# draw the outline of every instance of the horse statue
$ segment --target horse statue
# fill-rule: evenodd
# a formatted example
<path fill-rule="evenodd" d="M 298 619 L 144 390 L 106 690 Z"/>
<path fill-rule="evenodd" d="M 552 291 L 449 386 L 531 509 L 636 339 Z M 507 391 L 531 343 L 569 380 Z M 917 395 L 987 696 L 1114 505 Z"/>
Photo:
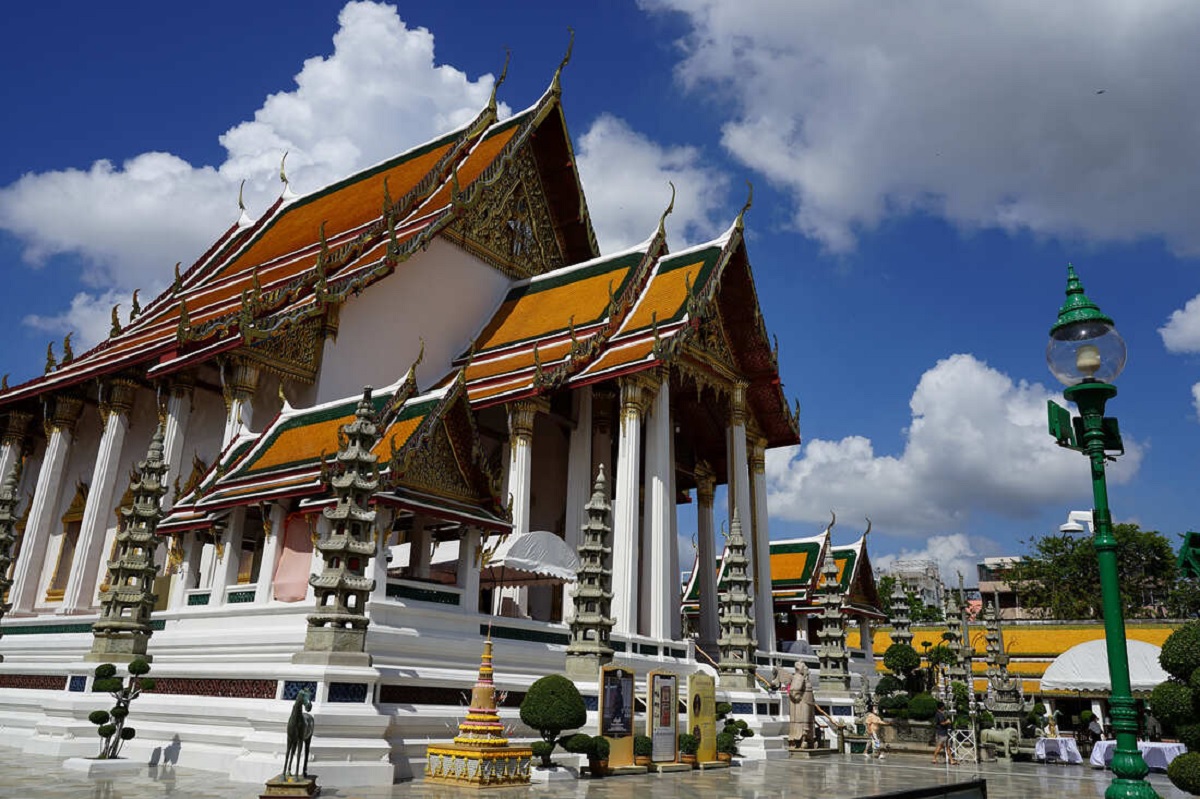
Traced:
<path fill-rule="evenodd" d="M 1014 727 L 984 729 L 981 733 L 981 744 L 993 744 L 1002 747 L 1003 756 L 1011 759 L 1018 749 L 1020 732 Z"/>
<path fill-rule="evenodd" d="M 309 712 L 312 706 L 311 695 L 307 688 L 299 691 L 294 703 L 287 725 L 287 746 L 283 773 L 283 777 L 308 777 L 307 770 L 310 745 L 314 730 L 314 718 Z M 303 759 L 301 760 L 301 746 L 303 750 Z"/>

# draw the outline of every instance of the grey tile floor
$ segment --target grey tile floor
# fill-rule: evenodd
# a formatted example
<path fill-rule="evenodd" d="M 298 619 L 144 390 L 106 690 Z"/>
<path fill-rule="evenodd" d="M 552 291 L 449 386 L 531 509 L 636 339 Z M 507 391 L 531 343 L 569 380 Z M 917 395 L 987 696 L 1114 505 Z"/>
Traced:
<path fill-rule="evenodd" d="M 571 796 L 592 799 L 664 799 L 671 796 L 692 799 L 726 799 L 731 796 L 752 799 L 849 799 L 905 789 L 983 778 L 987 780 L 989 799 L 1027 799 L 1031 797 L 1102 797 L 1112 774 L 1082 766 L 1001 763 L 952 767 L 931 767 L 926 756 L 895 754 L 883 762 L 852 756 L 751 764 L 727 770 L 673 774 L 618 777 L 503 790 L 475 791 L 426 785 L 418 780 L 386 788 L 324 789 L 321 796 L 342 799 L 396 799 L 414 797 L 441 799 L 502 796 L 511 799 L 566 799 Z M 180 767 L 148 767 L 140 774 L 115 782 L 92 780 L 62 769 L 60 759 L 27 755 L 10 748 L 0 748 L 0 797 L 28 799 L 251 799 L 260 793 L 254 785 L 234 783 L 213 774 Z M 1151 774 L 1150 781 L 1163 799 L 1184 799 L 1187 795 L 1173 787 L 1163 774 Z"/>

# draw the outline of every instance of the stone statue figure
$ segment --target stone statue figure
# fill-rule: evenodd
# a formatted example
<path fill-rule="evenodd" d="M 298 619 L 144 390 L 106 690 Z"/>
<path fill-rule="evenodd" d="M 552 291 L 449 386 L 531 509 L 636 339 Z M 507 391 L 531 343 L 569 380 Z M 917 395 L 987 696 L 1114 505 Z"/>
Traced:
<path fill-rule="evenodd" d="M 816 705 L 808 665 L 800 661 L 792 674 L 788 687 L 788 696 L 790 703 L 790 721 L 788 739 L 794 745 L 807 749 L 815 747 L 815 717 Z"/>

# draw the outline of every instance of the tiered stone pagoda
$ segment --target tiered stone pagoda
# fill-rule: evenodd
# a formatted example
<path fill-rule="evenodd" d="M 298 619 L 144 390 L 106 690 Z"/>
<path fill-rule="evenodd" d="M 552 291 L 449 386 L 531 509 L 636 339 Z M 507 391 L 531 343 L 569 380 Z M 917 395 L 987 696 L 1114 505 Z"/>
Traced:
<path fill-rule="evenodd" d="M 990 679 L 1001 672 L 998 661 L 1001 652 L 999 623 L 993 602 L 986 602 L 983 612 L 983 616 L 985 627 L 985 639 L 986 675 Z"/>
<path fill-rule="evenodd" d="M 946 594 L 945 615 L 947 629 L 943 637 L 944 644 L 956 659 L 946 667 L 946 674 L 950 682 L 966 682 L 966 673 L 962 664 L 963 629 L 959 606 L 954 592 L 948 590 Z"/>
<path fill-rule="evenodd" d="M 822 688 L 827 691 L 834 690 L 850 692 L 850 675 L 848 669 L 849 654 L 846 645 L 846 617 L 844 609 L 844 596 L 839 577 L 839 571 L 836 559 L 827 555 L 822 568 L 823 582 L 815 597 L 820 610 L 819 644 L 817 650 L 820 663 L 820 677 Z"/>
<path fill-rule="evenodd" d="M 529 785 L 532 754 L 530 747 L 511 747 L 504 733 L 504 726 L 497 712 L 493 676 L 491 636 L 485 642 L 477 681 L 472 690 L 470 706 L 466 717 L 459 723 L 459 733 L 453 740 L 453 745 L 428 746 L 426 756 L 425 781 L 479 788 Z"/>
<path fill-rule="evenodd" d="M 972 679 L 973 672 L 974 646 L 971 639 L 969 620 L 969 609 L 966 600 L 966 595 L 963 584 L 963 577 L 960 572 L 958 593 L 959 605 L 959 621 L 962 634 L 957 655 L 958 665 L 961 669 L 963 674 L 963 680 L 970 690 L 973 684 Z"/>
<path fill-rule="evenodd" d="M 582 539 L 578 548 L 579 562 L 576 585 L 573 590 L 574 617 L 570 621 L 570 642 L 567 649 L 566 662 L 566 674 L 573 679 L 596 681 L 601 667 L 611 662 L 613 654 L 609 637 L 614 621 L 610 616 L 612 592 L 610 507 L 603 464 L 599 468 L 592 496 L 585 508 L 588 517 L 582 526 Z"/>
<path fill-rule="evenodd" d="M 168 468 L 163 457 L 164 430 L 159 424 L 152 438 L 146 459 L 138 464 L 136 475 L 130 486 L 131 504 L 120 509 L 121 523 L 116 535 L 117 556 L 108 563 L 107 589 L 100 593 L 101 617 L 93 626 L 93 645 L 85 660 L 108 662 L 127 662 L 139 657 L 148 660 L 147 643 L 152 633 L 151 616 L 157 597 L 152 591 L 157 569 L 153 558 L 159 541 L 155 534 L 163 514 L 160 503 L 165 492 L 164 477 Z"/>
<path fill-rule="evenodd" d="M 896 578 L 892 588 L 891 603 L 892 614 L 890 620 L 893 628 L 891 638 L 893 642 L 911 646 L 913 638 L 907 594 L 900 579 Z"/>
<path fill-rule="evenodd" d="M 1003 648 L 1003 635 L 999 617 L 991 603 L 988 603 L 985 613 L 985 619 L 989 625 L 987 634 L 989 658 L 988 664 L 989 692 L 984 704 L 987 710 L 993 714 L 995 725 L 1001 728 L 1012 727 L 1020 731 L 1022 719 L 1026 711 L 1021 694 L 1018 680 L 1010 675 L 1007 670 L 1008 657 Z"/>
<path fill-rule="evenodd" d="M 337 498 L 337 506 L 324 509 L 324 517 L 330 524 L 330 533 L 316 543 L 323 562 L 322 573 L 309 579 L 316 593 L 317 612 L 309 616 L 304 650 L 292 658 L 297 663 L 334 663 L 342 665 L 371 665 L 371 656 L 364 651 L 368 619 L 365 611 L 368 598 L 376 582 L 365 574 L 368 561 L 377 551 L 373 533 L 376 512 L 366 507 L 366 502 L 379 488 L 377 456 L 371 451 L 379 439 L 370 387 L 366 387 L 357 407 L 354 420 L 341 429 L 341 441 L 334 473 L 328 480 Z"/>
<path fill-rule="evenodd" d="M 736 512 L 733 516 L 726 547 L 724 578 L 719 604 L 719 622 L 720 634 L 718 639 L 719 659 L 717 666 L 722 688 L 736 690 L 750 690 L 754 689 L 755 651 L 757 645 L 752 605 L 751 581 L 747 573 L 746 543 L 739 518 Z"/>

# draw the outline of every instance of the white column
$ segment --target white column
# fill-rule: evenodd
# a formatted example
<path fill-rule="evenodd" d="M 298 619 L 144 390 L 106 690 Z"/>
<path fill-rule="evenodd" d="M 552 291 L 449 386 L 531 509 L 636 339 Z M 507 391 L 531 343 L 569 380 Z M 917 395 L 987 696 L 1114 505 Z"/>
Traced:
<path fill-rule="evenodd" d="M 731 415 L 729 433 L 728 467 L 729 523 L 731 529 L 735 510 L 744 530 L 751 528 L 753 516 L 749 483 L 749 471 L 747 450 L 745 392 L 747 385 L 738 381 L 734 387 L 731 399 Z M 757 629 L 757 585 L 756 552 L 752 536 L 748 542 L 747 561 L 747 575 L 752 580 Z M 756 628 L 755 637 L 759 634 Z"/>
<path fill-rule="evenodd" d="M 29 424 L 32 419 L 32 415 L 21 411 L 14 411 L 8 413 L 4 430 L 0 444 L 0 481 L 4 480 L 20 459 L 26 442 Z"/>
<path fill-rule="evenodd" d="M 73 559 L 59 614 L 76 614 L 91 611 L 96 594 L 96 581 L 101 563 L 108 555 L 103 549 L 107 532 L 113 520 L 115 490 L 120 479 L 120 463 L 123 446 L 129 426 L 129 413 L 133 403 L 136 384 L 128 380 L 115 380 L 107 388 L 109 396 L 100 409 L 105 422 L 95 461 L 90 487 Z"/>
<path fill-rule="evenodd" d="M 765 473 L 765 440 L 756 437 L 752 447 L 749 465 L 752 488 L 751 495 L 753 509 L 752 524 L 753 543 L 755 558 L 755 572 L 758 576 L 755 609 L 756 633 L 759 649 L 770 652 L 776 649 L 773 599 L 769 544 L 767 493 Z"/>
<path fill-rule="evenodd" d="M 409 538 L 410 544 L 410 552 L 409 573 L 414 579 L 428 580 L 430 576 L 430 568 L 432 545 L 430 532 L 427 530 L 424 517 L 414 516 L 412 533 Z"/>
<path fill-rule="evenodd" d="M 547 400 L 539 398 L 511 403 L 508 407 L 509 431 L 509 453 L 508 490 L 512 503 L 512 533 L 518 535 L 529 532 L 531 503 L 532 457 L 534 423 L 537 413 L 547 411 L 549 407 Z M 515 605 L 519 614 L 528 615 L 528 589 L 507 587 L 496 591 L 493 603 L 493 613 L 500 613 L 507 598 Z"/>
<path fill-rule="evenodd" d="M 480 575 L 479 552 L 481 544 L 481 532 L 476 528 L 470 527 L 463 533 L 459 543 L 459 555 L 457 565 L 457 578 L 456 583 L 463 591 L 461 608 L 465 614 L 474 614 L 478 612 L 480 589 Z"/>
<path fill-rule="evenodd" d="M 615 621 L 614 632 L 627 635 L 637 634 L 639 552 L 639 482 L 642 420 L 645 412 L 645 400 L 642 383 L 636 378 L 622 378 L 621 383 L 621 404 L 617 466 L 613 505 L 614 532 L 613 549 L 613 593 L 612 610 Z"/>
<path fill-rule="evenodd" d="M 177 499 L 174 488 L 176 481 L 180 479 L 183 462 L 184 442 L 193 404 L 192 398 L 193 388 L 190 382 L 180 379 L 172 383 L 167 404 L 164 435 L 164 460 L 168 466 L 166 477 L 167 493 L 163 496 L 162 505 L 165 510 L 169 510 Z"/>
<path fill-rule="evenodd" d="M 677 425 L 672 418 L 668 435 L 670 443 L 669 452 L 669 480 L 667 495 L 670 499 L 668 510 L 670 525 L 668 536 L 668 572 L 671 576 L 671 584 L 674 590 L 670 620 L 670 638 L 674 641 L 682 641 L 682 591 L 679 546 L 678 515 L 678 488 L 676 480 L 677 469 L 676 450 L 676 435 Z"/>
<path fill-rule="evenodd" d="M 376 514 L 375 519 L 376 549 L 371 563 L 370 574 L 375 582 L 369 601 L 378 602 L 386 599 L 387 579 L 387 572 L 388 566 L 387 559 L 390 549 L 390 543 L 395 512 L 391 507 L 376 504 L 375 509 Z M 370 604 L 366 612 L 371 613 Z"/>
<path fill-rule="evenodd" d="M 678 563 L 677 545 L 672 529 L 672 519 L 675 509 L 675 498 L 673 494 L 672 428 L 669 381 L 664 374 L 656 394 L 647 421 L 647 446 L 646 469 L 647 475 L 646 514 L 649 567 L 643 587 L 649 594 L 642 602 L 649 610 L 647 634 L 656 639 L 670 639 L 679 615 L 679 576 L 677 567 L 672 575 L 672 563 Z"/>
<path fill-rule="evenodd" d="M 14 570 L 14 582 L 9 595 L 13 615 L 30 613 L 37 598 L 37 592 L 41 579 L 47 544 L 54 526 L 67 460 L 73 441 L 73 429 L 82 407 L 81 399 L 64 395 L 54 399 L 54 408 L 48 421 L 49 438 L 36 483 L 18 563 Z"/>
<path fill-rule="evenodd" d="M 282 503 L 272 503 L 269 512 L 269 526 L 264 526 L 264 538 L 255 596 L 255 604 L 267 604 L 273 599 L 273 578 L 282 552 L 285 533 L 286 509 Z"/>
<path fill-rule="evenodd" d="M 182 549 L 182 556 L 175 578 L 171 583 L 168 606 L 172 610 L 178 610 L 186 607 L 186 591 L 197 586 L 192 584 L 191 574 L 198 570 L 202 545 L 195 531 L 188 531 L 183 533 L 180 545 Z"/>
<path fill-rule="evenodd" d="M 226 366 L 222 374 L 224 382 L 223 388 L 227 411 L 226 423 L 222 440 L 222 449 L 237 437 L 243 428 L 249 428 L 249 407 L 258 384 L 259 371 L 256 366 L 240 360 L 235 360 Z"/>
<path fill-rule="evenodd" d="M 584 507 L 590 496 L 590 473 L 592 461 L 592 388 L 588 386 L 575 392 L 577 409 L 575 423 L 570 435 L 567 476 L 566 512 L 564 527 L 564 541 L 573 552 L 578 550 L 584 518 Z M 562 619 L 566 621 L 574 617 L 574 608 L 572 595 L 573 583 L 566 583 L 562 589 Z"/>
<path fill-rule="evenodd" d="M 697 558 L 699 601 L 698 629 L 700 642 L 706 653 L 716 658 L 715 645 L 719 635 L 715 578 L 716 561 L 714 519 L 713 512 L 715 489 L 715 476 L 707 463 L 700 461 L 696 468 L 697 494 Z"/>
<path fill-rule="evenodd" d="M 215 566 L 209 606 L 216 606 L 224 604 L 228 589 L 231 584 L 236 584 L 238 573 L 242 539 L 246 516 L 245 507 L 239 507 L 230 512 L 228 526 L 222 536 L 223 546 L 217 546 L 217 562 Z"/>

